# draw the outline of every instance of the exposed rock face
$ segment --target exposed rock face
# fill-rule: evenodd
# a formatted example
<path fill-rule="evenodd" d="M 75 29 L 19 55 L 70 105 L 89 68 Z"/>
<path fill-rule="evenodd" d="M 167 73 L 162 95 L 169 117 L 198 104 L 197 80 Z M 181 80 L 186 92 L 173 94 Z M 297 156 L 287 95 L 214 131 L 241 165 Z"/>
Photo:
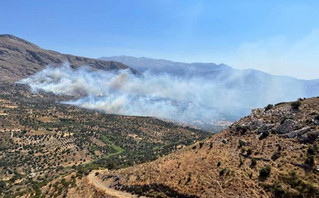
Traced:
<path fill-rule="evenodd" d="M 261 134 L 267 132 L 268 132 L 275 126 L 272 124 L 265 124 L 263 125 L 259 128 L 257 130 L 257 134 Z"/>
<path fill-rule="evenodd" d="M 286 120 L 282 123 L 284 124 L 279 125 L 276 129 L 276 131 L 280 134 L 284 134 L 290 132 L 294 129 L 295 125 L 295 122 L 293 120 L 289 119 Z"/>
<path fill-rule="evenodd" d="M 297 138 L 297 140 L 303 143 L 310 143 L 315 141 L 319 136 L 317 119 L 319 116 L 315 111 L 317 107 L 318 98 L 315 98 L 306 100 L 306 104 L 303 109 L 294 111 L 289 103 L 283 103 L 277 108 L 272 109 L 268 110 L 264 109 L 254 109 L 251 115 L 244 118 L 234 123 L 231 128 L 239 133 L 242 133 L 242 126 L 249 126 L 249 129 L 257 134 L 272 133 L 278 133 L 280 137 L 287 138 Z M 312 103 L 308 104 L 310 100 Z"/>
<path fill-rule="evenodd" d="M 308 132 L 311 130 L 311 127 L 307 126 L 305 127 L 301 128 L 303 129 L 296 130 L 292 132 L 282 135 L 282 137 L 293 138 L 297 136 L 299 137 Z"/>
<path fill-rule="evenodd" d="M 298 138 L 299 140 L 300 141 L 306 143 L 312 143 L 316 141 L 319 137 L 319 130 L 315 131 L 311 131 L 307 133 L 302 135 Z"/>
<path fill-rule="evenodd" d="M 48 65 L 59 66 L 65 62 L 67 62 L 74 68 L 85 65 L 91 67 L 92 69 L 111 70 L 126 69 L 130 69 L 129 67 L 121 63 L 113 61 L 106 61 L 76 56 L 63 54 L 54 51 L 48 50 L 43 49 L 31 43 L 19 38 L 12 35 L 0 35 L 0 79 L 9 82 L 14 82 L 21 79 L 33 74 L 41 70 Z M 131 69 L 132 73 L 137 73 L 135 70 Z"/>

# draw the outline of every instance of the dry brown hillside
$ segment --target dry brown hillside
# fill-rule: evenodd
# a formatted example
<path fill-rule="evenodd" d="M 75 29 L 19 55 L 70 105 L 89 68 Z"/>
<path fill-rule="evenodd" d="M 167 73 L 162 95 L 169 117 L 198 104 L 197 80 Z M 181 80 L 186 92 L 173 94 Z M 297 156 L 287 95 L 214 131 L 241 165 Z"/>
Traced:
<path fill-rule="evenodd" d="M 149 197 L 319 197 L 319 158 L 318 142 L 319 126 L 319 98 L 313 98 L 289 103 L 282 103 L 277 105 L 255 110 L 248 116 L 234 123 L 230 128 L 207 139 L 152 162 L 142 164 L 108 173 L 96 174 L 95 179 L 107 187 Z"/>
<path fill-rule="evenodd" d="M 51 65 L 58 66 L 64 63 L 64 62 L 68 62 L 72 67 L 77 67 L 85 65 L 90 67 L 94 69 L 111 70 L 121 69 L 125 69 L 129 68 L 129 67 L 121 63 L 113 61 L 106 61 L 82 57 L 70 55 L 62 54 L 54 51 L 48 50 L 43 49 L 29 42 L 14 36 L 5 34 L 0 36 L 0 79 L 5 81 L 12 82 L 19 80 L 35 73 L 42 69 L 49 64 Z M 131 69 L 135 74 L 136 70 Z"/>

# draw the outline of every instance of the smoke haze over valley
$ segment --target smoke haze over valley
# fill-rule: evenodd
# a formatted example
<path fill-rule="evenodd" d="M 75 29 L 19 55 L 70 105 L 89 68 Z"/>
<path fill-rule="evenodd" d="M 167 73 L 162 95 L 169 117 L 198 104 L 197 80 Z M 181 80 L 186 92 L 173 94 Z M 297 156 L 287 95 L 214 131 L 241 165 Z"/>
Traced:
<path fill-rule="evenodd" d="M 254 1 L 250 0 L 236 1 L 199 0 L 183 1 L 164 0 L 50 1 L 31 0 L 27 1 L 10 0 L 1 2 L 0 18 L 0 198 L 135 198 L 139 197 L 160 198 L 232 198 L 236 197 L 289 198 L 319 198 L 319 1 L 278 1 L 270 0 Z"/>
<path fill-rule="evenodd" d="M 142 69 L 128 62 L 122 61 L 124 63 L 142 72 L 142 75 L 137 75 L 128 70 L 110 71 L 98 71 L 84 66 L 73 70 L 67 63 L 60 67 L 48 67 L 34 75 L 20 81 L 20 83 L 27 84 L 35 91 L 40 90 L 61 94 L 80 96 L 76 101 L 65 101 L 65 103 L 113 114 L 144 116 L 150 116 L 173 120 L 178 122 L 187 123 L 210 129 L 218 121 L 233 121 L 250 112 L 254 108 L 284 101 L 290 101 L 302 97 L 315 96 L 316 90 L 308 88 L 317 84 L 317 81 L 304 81 L 288 77 L 274 76 L 254 70 L 236 70 L 226 65 L 206 64 L 199 63 L 189 64 L 176 63 L 168 61 L 163 63 L 170 63 L 169 67 L 162 65 L 153 70 L 151 65 L 157 65 L 153 59 L 148 60 L 149 69 Z M 122 62 L 117 58 L 116 61 Z M 179 64 L 179 67 L 173 65 Z"/>

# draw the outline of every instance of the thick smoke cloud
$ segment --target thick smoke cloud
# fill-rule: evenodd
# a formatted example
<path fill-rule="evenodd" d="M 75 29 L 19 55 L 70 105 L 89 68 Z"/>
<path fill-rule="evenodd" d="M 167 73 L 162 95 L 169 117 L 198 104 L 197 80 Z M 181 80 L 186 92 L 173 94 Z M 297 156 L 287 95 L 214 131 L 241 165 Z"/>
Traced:
<path fill-rule="evenodd" d="M 248 82 L 239 81 L 248 73 L 224 74 L 220 74 L 214 77 L 202 77 L 198 76 L 188 77 L 174 76 L 167 74 L 154 74 L 146 72 L 141 76 L 134 75 L 129 70 L 123 70 L 114 72 L 104 71 L 94 71 L 87 67 L 81 67 L 77 69 L 73 69 L 67 65 L 59 67 L 48 67 L 36 74 L 20 81 L 20 83 L 27 84 L 35 91 L 40 90 L 49 91 L 58 94 L 74 95 L 81 96 L 78 100 L 64 102 L 81 107 L 103 111 L 107 113 L 127 115 L 146 116 L 151 116 L 175 120 L 181 122 L 195 123 L 196 121 L 209 122 L 222 119 L 231 120 L 248 113 L 252 108 L 274 102 L 278 102 L 284 99 L 295 99 L 302 94 L 297 86 L 292 93 L 291 91 L 284 92 L 282 87 L 278 86 L 278 82 L 272 80 L 273 85 L 266 84 L 261 83 L 258 87 L 248 88 L 244 85 Z M 249 95 L 256 91 L 263 92 L 263 94 Z M 262 82 L 263 79 L 256 79 Z"/>

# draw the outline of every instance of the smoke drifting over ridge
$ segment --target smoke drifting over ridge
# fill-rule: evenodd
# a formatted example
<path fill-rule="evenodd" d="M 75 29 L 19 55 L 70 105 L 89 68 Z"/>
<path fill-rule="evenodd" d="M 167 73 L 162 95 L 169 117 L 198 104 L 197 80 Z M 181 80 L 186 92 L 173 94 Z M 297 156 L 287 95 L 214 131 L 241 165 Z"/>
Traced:
<path fill-rule="evenodd" d="M 78 95 L 84 96 L 75 101 L 66 101 L 66 103 L 85 108 L 94 109 L 114 114 L 158 117 L 175 120 L 181 122 L 187 122 L 192 123 L 196 121 L 210 122 L 216 120 L 232 120 L 248 113 L 253 108 L 262 106 L 270 103 L 279 102 L 285 100 L 292 100 L 305 95 L 300 85 L 289 81 L 279 84 L 278 79 L 262 82 L 266 77 L 262 75 L 257 77 L 258 85 L 244 80 L 250 72 L 221 73 L 203 77 L 199 76 L 188 77 L 174 76 L 167 74 L 153 74 L 149 72 L 144 72 L 142 76 L 137 76 L 126 70 L 122 70 L 114 72 L 106 71 L 93 71 L 86 67 L 81 67 L 78 69 L 73 69 L 67 65 L 59 67 L 53 67 L 49 66 L 40 72 L 20 81 L 19 83 L 27 84 L 35 91 L 40 90 L 49 91 L 57 94 Z M 286 83 L 295 88 L 286 91 Z"/>

